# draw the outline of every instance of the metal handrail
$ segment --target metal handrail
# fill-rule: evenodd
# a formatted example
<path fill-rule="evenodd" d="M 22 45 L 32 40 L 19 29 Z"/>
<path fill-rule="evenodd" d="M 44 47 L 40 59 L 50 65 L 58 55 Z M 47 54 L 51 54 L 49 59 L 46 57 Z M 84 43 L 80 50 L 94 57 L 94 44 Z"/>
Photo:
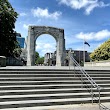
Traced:
<path fill-rule="evenodd" d="M 101 103 L 100 94 L 101 89 L 104 89 L 98 85 L 89 75 L 78 63 L 74 58 L 75 57 L 71 56 L 71 53 L 69 56 L 71 60 L 72 58 L 72 60 L 76 66 L 80 69 L 81 72 L 85 77 L 91 84 L 91 90 L 92 102 L 93 104 L 93 98 L 95 98 L 97 100 L 99 100 L 99 109 L 101 109 L 101 108 L 105 110 L 110 110 L 110 109 Z M 99 94 L 99 98 L 95 97 L 94 97 L 93 90 L 92 86 L 96 88 L 98 90 Z M 81 74 L 81 79 L 82 79 L 82 75 Z M 70 68 L 70 67 L 69 66 L 69 68 Z M 74 69 L 75 69 L 75 68 L 74 67 Z M 81 80 L 81 81 L 82 81 L 82 80 Z"/>
<path fill-rule="evenodd" d="M 93 86 L 98 89 L 102 89 L 101 88 L 89 75 L 78 63 L 71 55 L 70 57 L 74 63 L 80 70 L 82 73 Z"/>
<path fill-rule="evenodd" d="M 78 67 L 82 74 L 81 75 L 81 82 L 82 80 L 82 75 L 86 77 L 85 78 L 89 81 L 91 85 L 91 90 L 90 88 L 91 92 L 92 102 L 93 104 L 94 95 L 93 91 L 93 87 L 97 89 L 99 93 L 98 99 L 97 99 L 99 103 L 99 109 L 101 106 L 100 93 L 100 92 L 102 88 L 92 79 L 89 75 L 78 63 L 71 55 L 71 53 L 69 56 L 71 60 L 72 60 L 76 67 L 77 66 Z M 96 97 L 95 96 L 95 98 L 96 98 Z"/>

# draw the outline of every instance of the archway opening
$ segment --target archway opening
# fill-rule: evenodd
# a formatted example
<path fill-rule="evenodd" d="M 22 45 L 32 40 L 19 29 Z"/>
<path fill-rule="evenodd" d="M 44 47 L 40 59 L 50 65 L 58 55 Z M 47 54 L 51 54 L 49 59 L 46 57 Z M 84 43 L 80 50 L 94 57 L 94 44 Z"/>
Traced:
<path fill-rule="evenodd" d="M 39 38 L 36 39 L 35 52 L 39 53 L 39 58 L 35 58 L 36 61 L 35 62 L 36 65 L 40 65 L 51 66 L 55 66 L 56 64 L 56 41 L 54 37 L 48 34 L 43 34 L 37 37 Z M 43 58 L 44 60 L 42 63 Z"/>

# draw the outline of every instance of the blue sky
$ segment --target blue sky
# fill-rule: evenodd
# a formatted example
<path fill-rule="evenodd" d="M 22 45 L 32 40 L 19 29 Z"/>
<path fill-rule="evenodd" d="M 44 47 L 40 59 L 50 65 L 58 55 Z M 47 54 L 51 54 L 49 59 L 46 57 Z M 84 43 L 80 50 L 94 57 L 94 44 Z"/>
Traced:
<path fill-rule="evenodd" d="M 43 25 L 56 27 L 61 28 L 63 28 L 65 32 L 66 45 L 66 49 L 72 48 L 73 49 L 78 50 L 82 50 L 83 48 L 83 42 L 84 38 L 90 45 L 90 47 L 89 48 L 86 44 L 84 49 L 90 52 L 91 52 L 99 46 L 104 42 L 110 38 L 110 0 L 15 0 L 9 0 L 13 7 L 19 14 L 18 18 L 16 22 L 15 29 L 17 32 L 21 33 L 22 36 L 26 38 L 28 35 L 28 26 L 31 25 L 38 25 L 43 26 Z M 54 38 L 52 36 L 44 34 L 44 35 L 39 36 L 39 37 L 36 41 L 36 49 L 40 54 L 42 56 L 47 52 L 51 52 L 55 51 L 56 47 L 56 42 Z"/>

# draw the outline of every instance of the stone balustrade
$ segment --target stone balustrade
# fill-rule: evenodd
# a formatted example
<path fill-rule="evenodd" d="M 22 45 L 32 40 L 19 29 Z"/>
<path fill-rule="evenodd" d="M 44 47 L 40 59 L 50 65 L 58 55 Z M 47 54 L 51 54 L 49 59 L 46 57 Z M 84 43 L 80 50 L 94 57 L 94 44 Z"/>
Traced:
<path fill-rule="evenodd" d="M 86 67 L 87 66 L 109 66 L 110 68 L 110 60 L 104 60 L 106 61 L 102 61 L 90 62 L 85 62 L 84 66 Z"/>

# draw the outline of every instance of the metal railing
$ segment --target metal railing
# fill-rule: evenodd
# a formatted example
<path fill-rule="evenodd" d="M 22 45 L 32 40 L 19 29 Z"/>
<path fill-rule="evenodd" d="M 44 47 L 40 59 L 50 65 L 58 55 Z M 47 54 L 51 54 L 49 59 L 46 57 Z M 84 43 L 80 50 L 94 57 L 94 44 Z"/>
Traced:
<path fill-rule="evenodd" d="M 80 78 L 82 84 L 83 85 L 81 86 L 86 85 L 86 89 L 89 89 L 91 95 L 92 101 L 92 105 L 94 102 L 94 100 L 98 100 L 99 108 L 99 109 L 103 108 L 105 110 L 110 110 L 110 109 L 105 106 L 102 104 L 101 103 L 101 97 L 100 93 L 103 88 L 98 85 L 89 75 L 78 63 L 71 54 L 70 52 L 69 58 L 70 56 L 70 60 L 72 60 L 74 64 L 74 71 L 75 69 L 75 65 L 78 69 L 79 70 L 81 71 L 79 72 L 78 73 L 78 74 Z M 98 93 L 98 98 L 94 92 L 94 89 L 96 91 L 97 89 Z M 77 71 L 73 72 L 76 73 L 76 72 Z M 70 70 L 70 65 L 69 68 Z"/>

